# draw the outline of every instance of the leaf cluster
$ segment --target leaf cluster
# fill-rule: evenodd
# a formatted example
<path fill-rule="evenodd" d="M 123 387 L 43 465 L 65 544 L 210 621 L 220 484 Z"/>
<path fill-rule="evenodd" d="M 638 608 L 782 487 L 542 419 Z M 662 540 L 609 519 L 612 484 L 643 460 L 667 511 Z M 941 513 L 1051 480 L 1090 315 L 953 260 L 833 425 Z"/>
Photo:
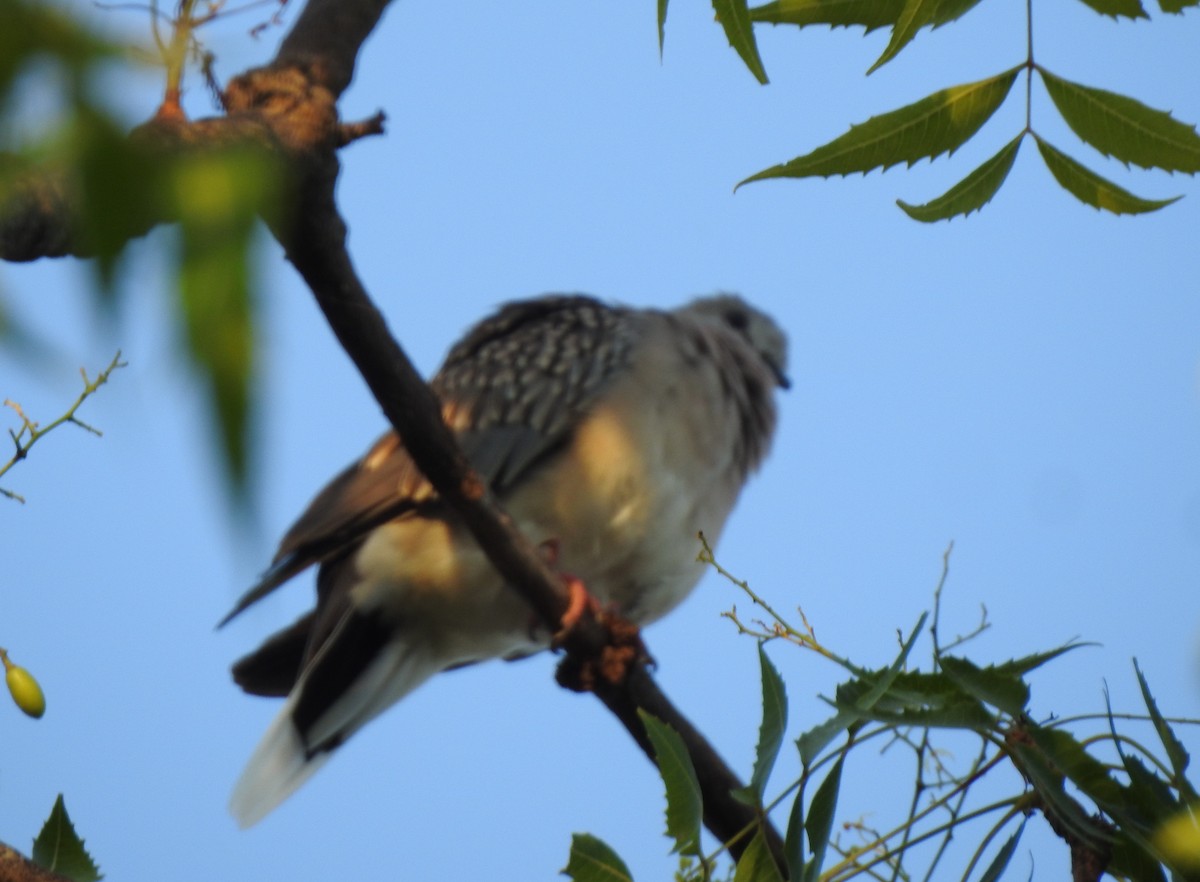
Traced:
<path fill-rule="evenodd" d="M 1045 165 L 1060 186 L 1085 204 L 1117 214 L 1139 214 L 1158 210 L 1181 198 L 1149 199 L 1135 195 L 1054 146 L 1037 133 L 1032 120 L 1032 75 L 1036 72 L 1060 115 L 1082 142 L 1128 166 L 1193 174 L 1200 170 L 1200 138 L 1194 127 L 1128 96 L 1076 83 L 1052 74 L 1034 59 L 1032 40 L 1032 0 L 1026 0 L 1027 37 L 1026 58 L 1015 67 L 985 79 L 941 89 L 921 99 L 850 127 L 848 132 L 801 155 L 748 176 L 737 185 L 775 178 L 847 176 L 951 154 L 974 137 L 1006 100 L 1019 74 L 1025 73 L 1025 126 L 996 152 L 941 195 L 917 205 L 897 199 L 898 206 L 912 218 L 926 223 L 970 214 L 983 208 L 998 192 L 1015 163 L 1022 141 L 1032 138 Z M 751 8 L 746 0 L 714 0 L 713 8 L 729 42 L 758 81 L 767 84 L 767 74 L 755 40 L 753 25 L 863 27 L 866 32 L 890 27 L 890 37 L 883 52 L 867 71 L 870 75 L 893 59 L 925 28 L 936 28 L 959 19 L 978 5 L 979 0 L 777 0 Z M 1090 10 L 1115 18 L 1147 18 L 1141 0 L 1081 0 Z M 1158 0 L 1162 12 L 1177 14 L 1200 0 Z M 658 3 L 660 49 L 665 29 L 667 2 Z"/>
<path fill-rule="evenodd" d="M 1146 678 L 1134 662 L 1146 713 L 1119 716 L 1107 708 L 1100 714 L 1035 721 L 1030 706 L 1030 674 L 1084 644 L 1073 642 L 997 664 L 982 665 L 952 652 L 988 625 L 944 648 L 938 644 L 935 602 L 931 664 L 926 670 L 913 666 L 912 653 L 931 616 L 923 613 L 888 666 L 864 669 L 813 643 L 811 628 L 797 632 L 742 583 L 738 583 L 774 620 L 755 631 L 730 614 L 741 631 L 758 636 L 762 692 L 762 714 L 750 783 L 735 796 L 758 809 L 759 821 L 708 855 L 701 848 L 702 801 L 690 761 L 676 733 L 655 718 L 643 715 L 666 790 L 666 833 L 676 851 L 688 859 L 680 877 L 688 882 L 712 879 L 719 855 L 738 839 L 750 840 L 733 870 L 734 882 L 829 882 L 861 876 L 877 879 L 923 878 L 1000 879 L 1011 862 L 1030 817 L 1039 812 L 1070 853 L 1075 879 L 1098 879 L 1103 872 L 1137 882 L 1195 878 L 1200 869 L 1200 798 L 1187 776 L 1189 757 L 1170 722 L 1159 710 Z M 827 699 L 832 715 L 802 732 L 793 742 L 801 774 L 772 798 L 768 783 L 785 743 L 787 696 L 784 683 L 763 645 L 778 638 L 833 659 L 850 674 Z M 889 830 L 874 830 L 844 819 L 838 824 L 843 772 L 870 744 L 906 745 L 915 763 L 914 785 L 905 818 Z M 633 879 L 629 869 L 612 849 L 592 835 L 577 835 L 565 873 L 577 882 Z M 960 875 L 939 870 L 952 837 L 964 838 L 964 824 L 991 819 Z M 940 734 L 964 733 L 978 743 L 978 751 L 965 769 L 950 770 L 937 746 Z M 771 811 L 787 812 L 784 854 L 772 854 L 763 829 Z M 1118 720 L 1148 724 L 1161 745 L 1155 751 L 1118 728 Z M 1008 795 L 980 806 L 977 785 L 985 779 L 1013 788 Z M 1077 730 L 1090 722 L 1101 722 L 1108 730 L 1085 738 Z M 863 840 L 848 846 L 838 829 L 856 829 Z M 872 804 L 873 815 L 885 806 Z"/>

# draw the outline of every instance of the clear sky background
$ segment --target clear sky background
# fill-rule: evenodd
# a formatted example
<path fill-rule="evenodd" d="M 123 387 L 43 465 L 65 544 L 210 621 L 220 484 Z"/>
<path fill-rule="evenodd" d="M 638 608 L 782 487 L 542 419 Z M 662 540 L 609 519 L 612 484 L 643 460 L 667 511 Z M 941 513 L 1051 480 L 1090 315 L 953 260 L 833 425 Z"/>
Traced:
<path fill-rule="evenodd" d="M 1014 135 L 1023 123 L 1023 80 L 979 138 L 949 160 L 852 179 L 764 182 L 731 192 L 738 179 L 815 147 L 869 116 L 1011 67 L 1025 57 L 1024 3 L 984 2 L 961 23 L 920 37 L 894 62 L 865 79 L 887 33 L 760 28 L 758 34 L 771 85 L 759 86 L 728 47 L 707 3 L 673 3 L 660 64 L 652 3 L 512 2 L 395 3 L 367 45 L 342 111 L 350 119 L 386 110 L 389 133 L 346 149 L 340 195 L 360 273 L 415 361 L 430 373 L 459 332 L 500 301 L 552 291 L 582 291 L 633 304 L 666 307 L 714 290 L 737 290 L 777 317 L 792 338 L 792 378 L 773 455 L 734 513 L 718 557 L 784 611 L 802 606 L 822 641 L 867 666 L 889 662 L 897 639 L 930 604 L 948 542 L 955 542 L 941 623 L 946 634 L 970 631 L 985 604 L 992 626 L 970 649 L 979 662 L 999 661 L 1079 637 L 1101 645 L 1070 654 L 1034 677 L 1033 710 L 1041 717 L 1102 710 L 1106 683 L 1117 709 L 1141 709 L 1130 659 L 1137 656 L 1167 714 L 1200 715 L 1200 185 L 1185 177 L 1129 172 L 1075 142 L 1034 82 L 1034 126 L 1054 143 L 1142 196 L 1188 195 L 1159 214 L 1122 220 L 1081 205 L 1055 185 L 1029 142 L 995 203 L 965 221 L 919 226 L 892 204 L 936 197 Z M 259 827 L 242 833 L 224 810 L 230 787 L 278 704 L 244 696 L 229 682 L 228 664 L 311 603 L 311 578 L 303 577 L 219 633 L 213 626 L 271 557 L 275 541 L 325 480 L 363 451 L 385 424 L 276 244 L 262 236 L 259 446 L 254 463 L 259 529 L 232 518 L 196 380 L 182 364 L 162 256 L 174 239 L 163 229 L 130 248 L 123 320 L 107 328 L 91 307 L 87 266 L 70 260 L 1 268 L 7 306 L 57 345 L 57 357 L 37 364 L 0 350 L 0 393 L 47 421 L 76 396 L 80 364 L 97 371 L 120 346 L 129 365 L 80 413 L 104 439 L 64 427 L 4 480 L 29 503 L 0 502 L 0 643 L 43 681 L 50 707 L 38 723 L 0 702 L 0 839 L 26 848 L 59 792 L 109 879 L 552 879 L 565 863 L 572 831 L 590 831 L 614 845 L 640 880 L 668 878 L 675 864 L 662 837 L 662 788 L 654 769 L 597 702 L 556 688 L 550 656 L 441 676 L 359 734 L 314 780 Z M 1131 94 L 1192 123 L 1200 119 L 1200 15 L 1115 24 L 1068 0 L 1034 0 L 1036 58 L 1062 77 Z M 749 772 L 759 717 L 756 647 L 719 614 L 744 598 L 714 575 L 673 615 L 647 632 L 663 687 L 740 771 Z M 851 760 L 838 819 L 885 827 L 908 802 L 911 765 L 899 752 Z M 769 651 L 789 684 L 791 738 L 822 719 L 841 672 L 812 654 L 777 644 Z M 211 31 L 223 77 L 270 57 L 281 31 L 250 39 L 248 15 Z M 100 87 L 133 125 L 155 109 L 157 78 L 114 69 Z M 1064 879 L 1069 856 L 1037 820 L 1012 872 Z M 78 10 L 144 42 L 141 15 Z M 30 83 L 29 125 L 48 112 L 42 83 Z M 196 116 L 212 110 L 195 78 L 187 102 Z"/>

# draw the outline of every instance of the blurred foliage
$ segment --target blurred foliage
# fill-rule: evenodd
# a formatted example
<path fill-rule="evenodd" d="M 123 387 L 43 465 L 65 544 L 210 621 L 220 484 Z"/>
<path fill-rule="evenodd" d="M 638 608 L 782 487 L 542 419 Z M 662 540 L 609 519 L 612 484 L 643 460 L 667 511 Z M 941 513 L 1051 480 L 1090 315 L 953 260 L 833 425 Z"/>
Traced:
<path fill-rule="evenodd" d="M 7 23 L 0 36 L 0 127 L 20 87 L 21 76 L 36 65 L 50 65 L 67 75 L 46 80 L 61 84 L 57 99 L 65 109 L 56 126 L 34 143 L 23 143 L 0 162 L 0 205 L 31 174 L 58 174 L 79 198 L 76 236 L 83 252 L 94 256 L 97 301 L 107 312 L 120 314 L 122 293 L 121 258 L 126 244 L 165 218 L 177 219 L 176 247 L 168 253 L 168 277 L 177 280 L 172 294 L 180 324 L 181 349 L 207 389 L 219 451 L 237 498 L 245 501 L 255 369 L 255 291 L 252 269 L 255 222 L 279 198 L 278 165 L 262 152 L 245 145 L 164 150 L 156 147 L 153 131 L 131 139 L 126 125 L 92 96 L 88 83 L 102 64 L 123 56 L 119 48 L 98 38 L 54 7 L 15 0 L 0 0 L 0 15 Z M 165 57 L 178 41 L 162 44 Z M 176 51 L 172 63 L 184 63 Z M 169 73 L 178 82 L 178 68 Z"/>
<path fill-rule="evenodd" d="M 50 814 L 34 842 L 31 856 L 34 863 L 75 882 L 99 882 L 103 877 L 75 830 L 67 813 L 63 797 L 59 793 Z"/>
<path fill-rule="evenodd" d="M 998 664 L 980 664 L 955 652 L 989 626 L 985 618 L 974 631 L 944 646 L 940 641 L 938 616 L 945 574 L 935 593 L 933 612 L 921 615 L 890 664 L 881 668 L 861 667 L 819 643 L 807 623 L 798 629 L 778 615 L 767 602 L 718 566 L 706 544 L 701 556 L 746 593 L 768 620 L 744 623 L 735 609 L 727 614 L 741 632 L 759 640 L 763 709 L 751 784 L 738 793 L 765 817 L 777 810 L 788 817 L 784 844 L 787 878 L 796 882 L 837 882 L 853 878 L 999 880 L 1009 866 L 1031 817 L 1040 813 L 1063 843 L 1075 879 L 1098 879 L 1103 873 L 1134 882 L 1200 879 L 1200 798 L 1186 774 L 1190 759 L 1174 728 L 1200 720 L 1168 720 L 1160 711 L 1142 671 L 1134 666 L 1145 709 L 1137 714 L 1115 714 L 1111 708 L 1083 716 L 1034 718 L 1030 705 L 1030 674 L 1084 644 L 1073 642 Z M 827 699 L 832 716 L 802 733 L 792 742 L 802 773 L 769 799 L 765 789 L 783 745 L 788 703 L 783 682 L 763 647 L 774 640 L 819 653 L 850 674 Z M 643 716 L 666 789 L 668 839 L 687 861 L 678 877 L 685 882 L 709 881 L 728 842 L 706 855 L 700 848 L 703 805 L 694 770 L 675 733 L 661 721 Z M 906 747 L 916 773 L 899 821 L 881 831 L 864 825 L 861 813 L 839 807 L 843 772 L 869 746 Z M 577 881 L 633 878 L 616 853 L 595 837 L 576 836 L 565 873 Z M 735 882 L 779 882 L 783 879 L 758 821 L 734 838 L 751 841 L 733 870 Z M 976 749 L 962 768 L 951 768 L 951 753 L 938 745 L 950 732 L 974 738 Z M 952 838 L 977 845 L 958 870 L 943 864 Z M 925 632 L 931 637 L 931 661 L 927 670 L 913 664 L 913 650 Z M 874 816 L 887 816 L 890 793 L 879 792 L 867 810 Z M 1134 726 L 1150 732 L 1159 744 L 1156 749 L 1132 733 Z M 962 828 L 988 819 L 990 827 Z M 995 787 L 1012 788 L 996 799 Z M 987 797 L 977 794 L 988 781 Z"/>
<path fill-rule="evenodd" d="M 1082 142 L 1127 165 L 1190 174 L 1200 171 L 1200 139 L 1194 127 L 1125 95 L 1078 84 L 1051 74 L 1035 60 L 1032 42 L 1032 0 L 1026 0 L 1027 36 L 1024 60 L 1011 70 L 980 81 L 949 87 L 898 109 L 851 126 L 847 133 L 805 154 L 747 177 L 738 186 L 765 179 L 843 176 L 931 158 L 953 152 L 973 137 L 1004 103 L 1019 72 L 1026 76 L 1024 127 L 1004 147 L 943 194 L 920 205 L 897 199 L 898 206 L 915 220 L 930 222 L 964 216 L 983 208 L 996 195 L 1015 162 L 1021 141 L 1032 136 L 1046 165 L 1060 186 L 1085 204 L 1117 214 L 1140 214 L 1160 209 L 1180 198 L 1149 199 L 1136 196 L 1052 145 L 1037 133 L 1032 120 L 1032 78 L 1036 71 L 1059 114 Z M 866 32 L 885 27 L 892 29 L 889 43 L 867 73 L 877 71 L 911 43 L 921 29 L 939 27 L 961 18 L 978 5 L 979 0 L 776 0 L 750 9 L 747 0 L 713 0 L 713 9 L 731 44 L 753 75 L 764 85 L 768 79 L 754 38 L 753 23 L 795 26 L 863 27 Z M 1117 19 L 1149 18 L 1140 0 L 1081 0 L 1091 11 Z M 1177 15 L 1200 0 L 1158 0 L 1162 12 Z M 658 0 L 658 26 L 661 52 L 668 2 Z"/>

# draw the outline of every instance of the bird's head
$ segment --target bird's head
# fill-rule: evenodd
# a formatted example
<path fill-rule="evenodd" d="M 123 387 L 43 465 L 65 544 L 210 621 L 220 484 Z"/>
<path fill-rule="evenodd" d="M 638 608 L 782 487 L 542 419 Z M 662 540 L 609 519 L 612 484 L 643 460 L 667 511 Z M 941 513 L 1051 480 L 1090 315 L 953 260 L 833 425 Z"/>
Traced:
<path fill-rule="evenodd" d="M 772 317 L 754 307 L 737 295 L 724 293 L 695 300 L 686 307 L 687 311 L 719 321 L 742 336 L 772 372 L 778 385 L 785 389 L 790 388 L 790 381 L 787 376 L 788 345 L 786 336 Z"/>

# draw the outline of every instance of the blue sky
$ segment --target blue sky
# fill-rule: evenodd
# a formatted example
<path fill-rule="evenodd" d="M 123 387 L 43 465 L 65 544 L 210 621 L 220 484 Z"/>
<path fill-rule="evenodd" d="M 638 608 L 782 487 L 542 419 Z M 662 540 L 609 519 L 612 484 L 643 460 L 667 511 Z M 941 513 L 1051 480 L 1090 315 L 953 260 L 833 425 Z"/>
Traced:
<path fill-rule="evenodd" d="M 1041 716 L 1102 710 L 1105 684 L 1119 710 L 1140 707 L 1130 659 L 1137 656 L 1166 713 L 1200 717 L 1200 268 L 1200 191 L 1192 179 L 1127 171 L 1074 142 L 1034 83 L 1034 126 L 1051 141 L 1144 197 L 1188 196 L 1159 214 L 1122 220 L 1092 211 L 1058 189 L 1028 143 L 1003 190 L 983 214 L 928 227 L 911 222 L 892 203 L 935 197 L 1010 139 L 1023 124 L 1022 83 L 980 137 L 951 159 L 868 177 L 732 186 L 748 174 L 811 149 L 871 115 L 1010 67 L 1024 58 L 1024 4 L 983 3 L 961 24 L 922 35 L 894 63 L 864 79 L 887 34 L 759 29 L 770 86 L 759 87 L 727 45 L 708 4 L 673 4 L 660 64 L 652 4 L 427 2 L 395 3 L 366 47 L 342 112 L 350 119 L 386 110 L 389 134 L 346 149 L 340 194 L 357 268 L 415 362 L 430 372 L 462 329 L 499 301 L 551 291 L 582 291 L 629 303 L 666 307 L 714 290 L 737 290 L 776 316 L 792 338 L 792 381 L 772 459 L 741 498 L 718 556 L 781 609 L 802 608 L 823 642 L 867 666 L 891 661 L 896 635 L 929 606 L 948 542 L 955 543 L 943 608 L 943 632 L 970 631 L 985 604 L 992 626 L 971 648 L 978 661 L 999 661 L 1079 637 L 1101 645 L 1068 655 L 1034 678 L 1033 709 Z M 60 357 L 38 366 L 0 351 L 0 395 L 49 420 L 76 395 L 78 365 L 99 369 L 119 346 L 130 364 L 81 413 L 105 438 L 61 429 L 5 479 L 29 504 L 1 504 L 0 644 L 42 680 L 50 707 L 38 723 L 0 709 L 0 840 L 27 846 L 59 791 L 108 878 L 316 879 L 358 874 L 400 879 L 555 878 L 575 830 L 605 837 L 641 880 L 670 876 L 658 776 L 597 702 L 555 688 L 550 656 L 441 676 L 361 733 L 297 795 L 255 830 L 239 832 L 224 810 L 230 786 L 277 706 L 234 689 L 227 664 L 311 603 L 311 581 L 302 578 L 219 633 L 212 627 L 270 558 L 276 539 L 319 487 L 382 431 L 382 418 L 276 245 L 263 236 L 257 527 L 231 517 L 196 380 L 182 365 L 162 257 L 173 237 L 163 230 L 131 246 L 123 320 L 107 327 L 90 307 L 88 267 L 71 261 L 2 267 L 0 285 L 10 309 L 59 345 Z M 1036 57 L 1059 76 L 1128 93 L 1190 122 L 1200 120 L 1197 15 L 1117 25 L 1068 0 L 1034 0 Z M 749 772 L 758 720 L 757 652 L 719 614 L 743 598 L 714 575 L 679 611 L 647 632 L 663 687 L 738 769 Z M 868 752 L 851 764 L 838 818 L 884 826 L 908 803 L 909 762 Z M 790 686 L 790 737 L 822 719 L 840 672 L 815 656 L 779 645 L 769 651 Z M 251 40 L 249 16 L 216 27 L 209 38 L 224 77 L 271 56 L 279 31 Z M 154 110 L 154 77 L 113 69 L 103 90 L 132 124 Z M 1039 824 L 1016 858 L 1018 871 L 1065 876 L 1068 854 Z M 139 15 L 78 10 L 144 40 Z M 196 80 L 187 99 L 194 115 L 212 112 Z"/>

